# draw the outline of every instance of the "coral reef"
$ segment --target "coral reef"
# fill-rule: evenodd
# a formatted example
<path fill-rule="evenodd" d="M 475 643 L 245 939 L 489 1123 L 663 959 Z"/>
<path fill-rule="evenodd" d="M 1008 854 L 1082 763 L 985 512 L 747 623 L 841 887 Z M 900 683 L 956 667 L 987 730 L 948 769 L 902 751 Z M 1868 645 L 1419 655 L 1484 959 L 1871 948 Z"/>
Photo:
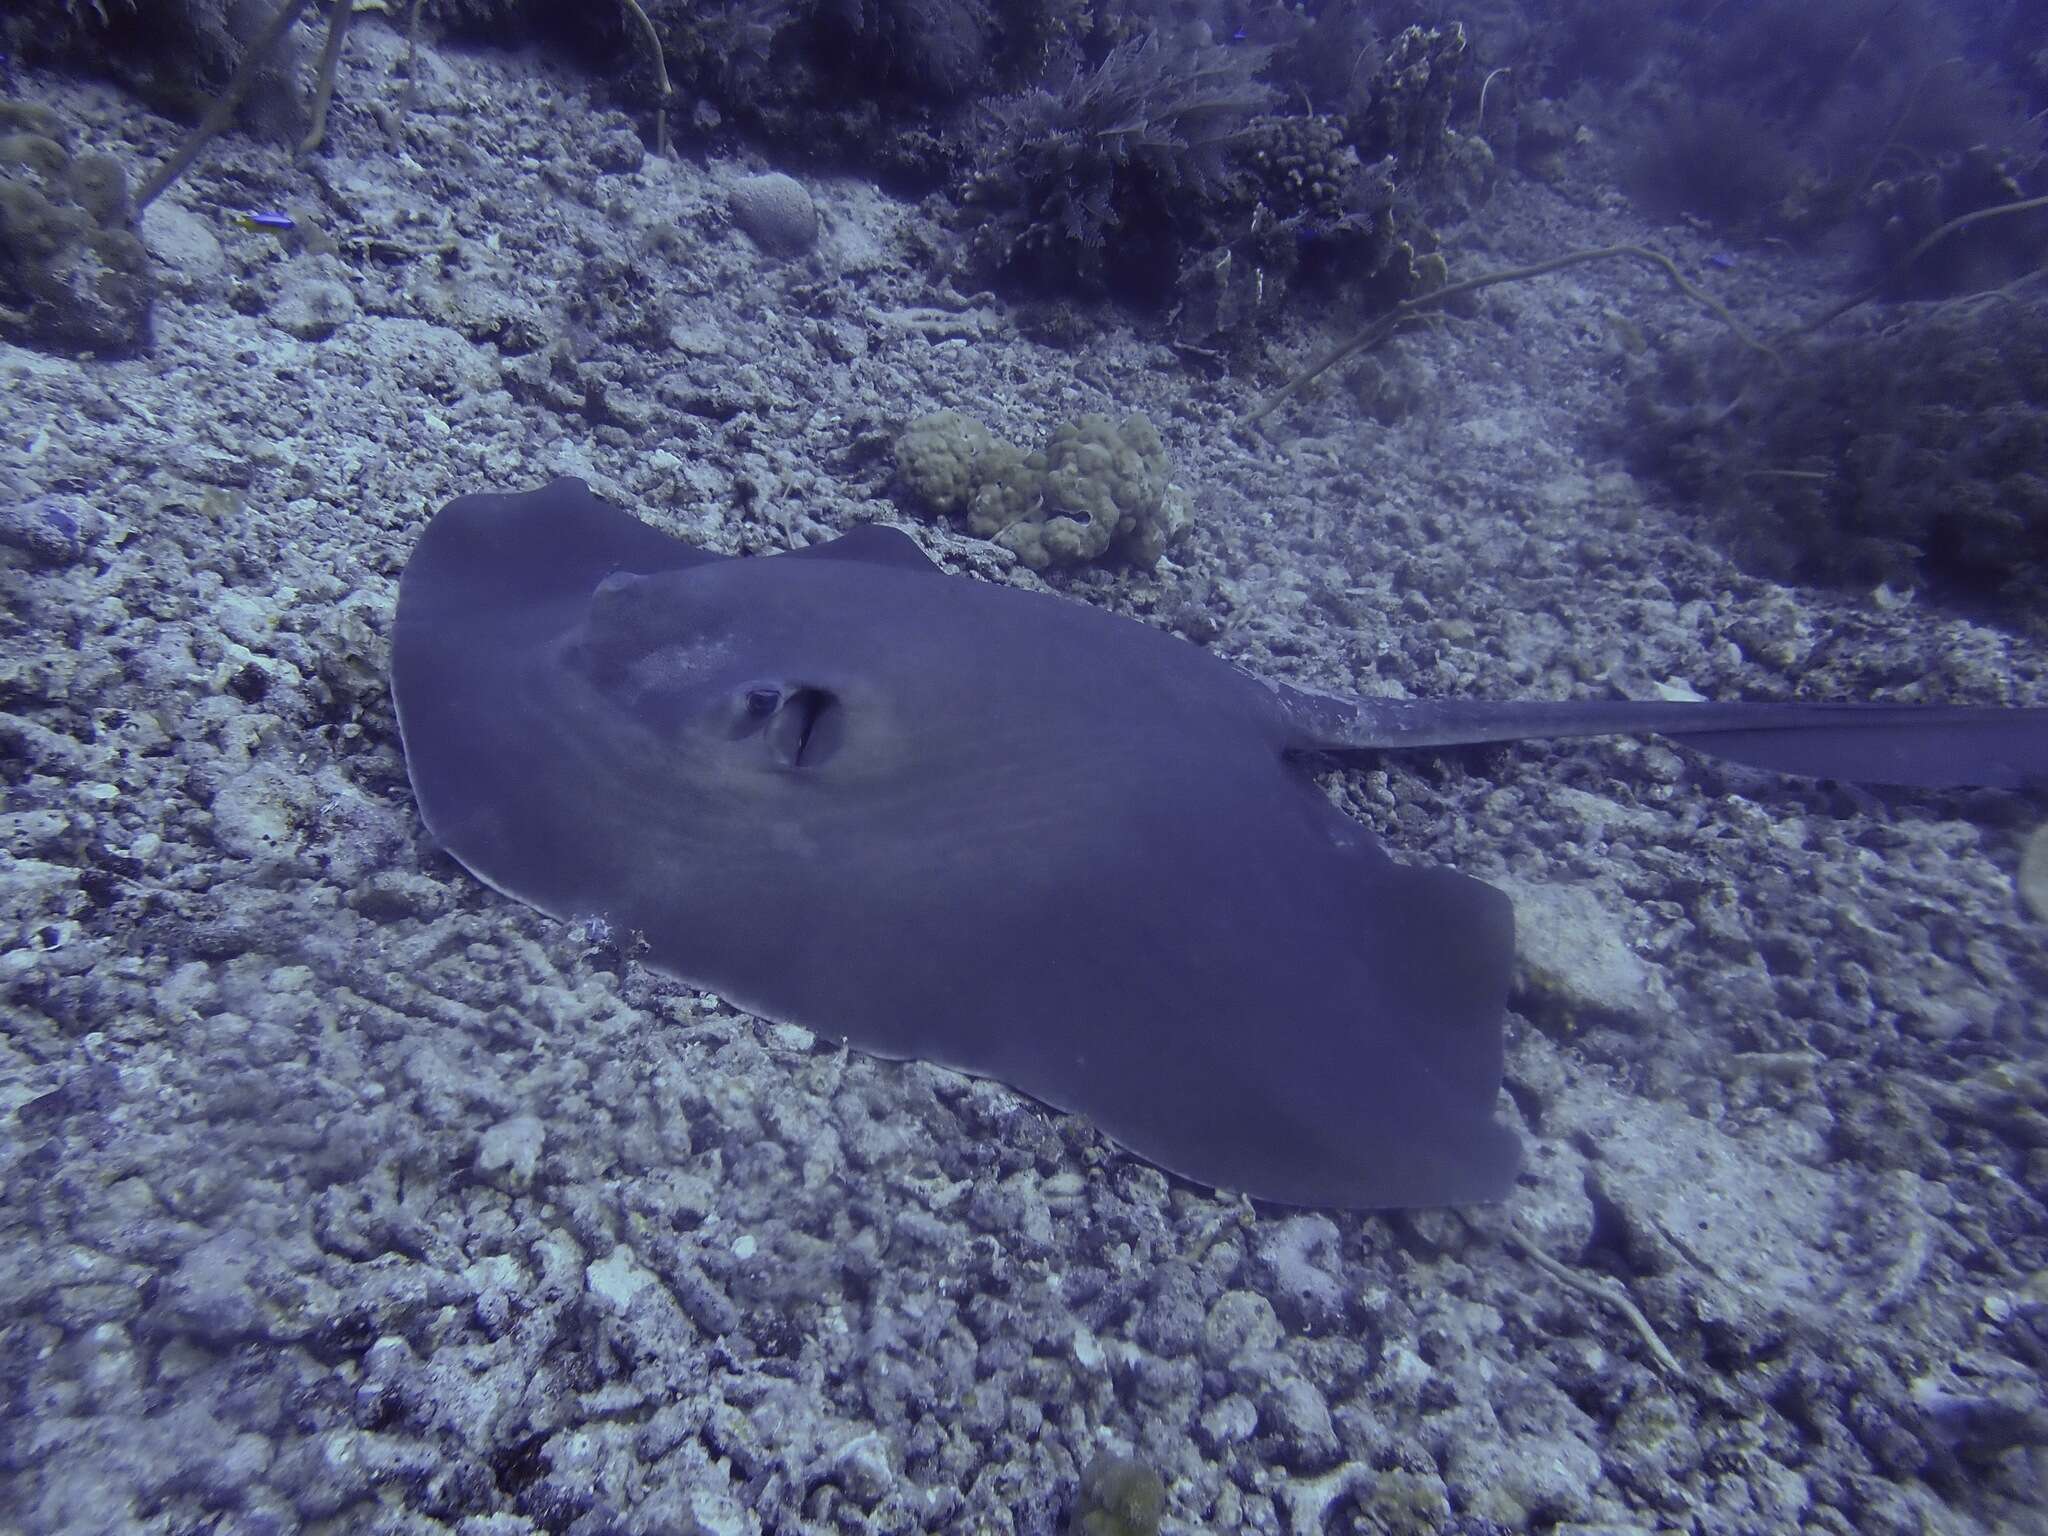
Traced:
<path fill-rule="evenodd" d="M 55 114 L 18 104 L 0 104 L 0 335 L 44 350 L 114 356 L 129 355 L 148 348 L 155 285 L 144 246 L 127 228 L 130 195 L 121 162 L 101 153 L 73 154 Z"/>
<path fill-rule="evenodd" d="M 175 119 L 197 120 L 217 98 L 244 59 L 247 48 L 276 8 L 275 0 L 150 0 L 21 0 L 0 23 L 0 48 L 37 63 L 67 63 L 110 75 L 158 111 Z M 278 57 L 258 62 L 260 78 L 237 114 L 242 127 L 272 141 L 296 140 L 306 129 L 306 103 L 296 84 L 296 54 L 288 46 Z"/>
<path fill-rule="evenodd" d="M 1186 256 L 1176 282 L 1173 326 L 1177 335 L 1199 344 L 1233 346 L 1256 338 L 1301 282 L 1342 283 L 1380 303 L 1406 295 L 1417 285 L 1412 263 L 1417 247 L 1433 249 L 1436 236 L 1413 215 L 1412 202 L 1395 182 L 1391 156 L 1369 165 L 1361 161 L 1342 118 L 1320 116 L 1259 116 L 1248 128 L 1242 157 L 1249 176 L 1238 195 L 1215 213 L 1215 242 Z"/>
<path fill-rule="evenodd" d="M 1446 132 L 1465 40 L 1462 28 L 1406 29 L 1383 51 L 1368 21 L 1312 20 L 1273 13 L 1245 25 L 1241 40 L 1225 47 L 1204 31 L 1132 37 L 1068 78 L 998 104 L 977 172 L 961 193 L 964 259 L 980 278 L 1028 288 L 1114 297 L 1162 313 L 1177 340 L 1206 351 L 1240 351 L 1260 338 L 1292 293 L 1304 283 L 1347 292 L 1375 309 L 1411 295 L 1425 282 L 1415 263 L 1438 245 L 1423 209 L 1467 210 L 1491 179 L 1491 159 L 1484 145 Z M 1341 69 L 1325 58 L 1299 82 L 1287 73 L 1325 32 L 1345 46 Z M 1277 110 L 1306 101 L 1307 113 Z"/>
<path fill-rule="evenodd" d="M 1863 202 L 1874 232 L 1875 255 L 1887 270 L 1908 259 L 1935 230 L 1966 215 L 2019 202 L 2028 196 L 2020 170 L 1986 146 L 1977 145 L 1959 154 L 1873 184 Z M 1951 235 L 1915 258 L 1894 284 L 1904 295 L 1922 297 L 1972 292 L 2010 282 L 2037 268 L 2048 253 L 2048 209 L 1999 218 Z"/>
<path fill-rule="evenodd" d="M 2011 620 L 2038 625 L 2048 607 L 2048 310 L 1993 294 L 1933 307 L 1907 323 L 1875 324 L 1815 339 L 1783 371 L 1761 368 L 1751 353 L 1673 358 L 1638 380 L 1630 396 L 1638 434 L 1630 445 L 1638 462 L 1708 508 L 1709 521 L 1745 565 L 1774 577 L 1854 587 L 1930 588 L 1937 596 L 1993 603 Z"/>
<path fill-rule="evenodd" d="M 1069 12 L 1039 0 L 874 0 L 867 4 L 817 4 L 796 0 L 648 0 L 646 9 L 660 35 L 687 131 L 699 140 L 742 137 L 814 160 L 862 165 L 908 188 L 933 186 L 957 168 L 960 151 L 954 139 L 961 106 L 993 90 L 1014 89 L 1040 69 L 1054 40 L 1074 21 Z M 598 7 L 564 6 L 554 29 L 580 31 L 585 50 L 595 38 L 626 67 L 626 90 L 644 101 L 655 89 L 645 61 L 630 56 L 625 31 Z"/>
<path fill-rule="evenodd" d="M 1369 157 L 1382 153 L 1394 155 L 1406 173 L 1422 174 L 1440 163 L 1446 149 L 1448 125 L 1459 69 L 1468 49 L 1465 30 L 1455 21 L 1438 28 L 1408 27 L 1397 36 L 1376 76 L 1370 101 L 1357 132 L 1362 152 Z"/>
<path fill-rule="evenodd" d="M 1242 173 L 1235 156 L 1252 116 L 1274 103 L 1274 91 L 1256 78 L 1269 50 L 1201 42 L 1166 42 L 1146 33 L 1114 47 L 1094 68 L 1080 67 L 1059 90 L 1040 88 L 997 104 L 995 140 L 964 196 L 977 226 L 967 242 L 976 265 L 1041 282 L 1157 299 L 1170 291 L 1187 247 L 1201 241 L 1206 207 L 1224 197 Z"/>
<path fill-rule="evenodd" d="M 1763 0 L 1709 20 L 1676 14 L 1628 28 L 1642 42 L 1640 98 L 1628 181 L 1636 198 L 1659 212 L 1700 216 L 1729 231 L 1813 238 L 1864 215 L 1864 196 L 1881 178 L 1917 175 L 1983 145 L 1993 157 L 2038 157 L 2042 147 L 2041 122 L 2031 117 L 2016 74 L 2022 57 L 1974 47 L 1969 23 L 1929 0 L 1851 0 L 1821 7 L 1798 0 Z"/>
<path fill-rule="evenodd" d="M 904 483 L 918 501 L 933 514 L 965 513 L 969 530 L 1008 549 L 1033 570 L 1086 563 L 1113 552 L 1150 569 L 1187 524 L 1187 514 L 1178 492 L 1170 483 L 1165 449 L 1153 425 L 1140 413 L 1120 421 L 1095 412 L 1055 428 L 1043 450 L 1028 454 L 995 437 L 982 423 L 955 411 L 942 411 L 913 420 L 898 440 L 895 453 Z"/>

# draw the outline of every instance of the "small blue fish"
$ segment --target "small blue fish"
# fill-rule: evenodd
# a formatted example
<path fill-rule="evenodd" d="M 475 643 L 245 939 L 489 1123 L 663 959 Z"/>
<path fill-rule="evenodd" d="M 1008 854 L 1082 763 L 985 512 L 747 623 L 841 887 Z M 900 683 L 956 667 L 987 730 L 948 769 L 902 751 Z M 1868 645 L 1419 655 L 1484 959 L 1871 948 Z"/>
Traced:
<path fill-rule="evenodd" d="M 1733 270 L 1737 264 L 1737 260 L 1733 255 L 1726 252 L 1713 252 L 1706 259 L 1709 265 L 1719 270 Z"/>
<path fill-rule="evenodd" d="M 265 210 L 249 212 L 238 215 L 234 222 L 246 230 L 284 233 L 296 230 L 296 222 L 285 212 Z"/>

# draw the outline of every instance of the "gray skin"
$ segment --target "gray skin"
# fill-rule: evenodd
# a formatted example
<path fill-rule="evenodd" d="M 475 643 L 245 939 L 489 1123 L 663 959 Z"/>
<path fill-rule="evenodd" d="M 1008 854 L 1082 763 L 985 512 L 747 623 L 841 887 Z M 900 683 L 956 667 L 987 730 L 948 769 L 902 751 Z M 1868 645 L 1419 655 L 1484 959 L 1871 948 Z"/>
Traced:
<path fill-rule="evenodd" d="M 1281 1203 L 1351 1207 L 1434 1206 L 1502 1197 L 1520 1165 L 1517 1136 L 1494 1120 L 1514 923 L 1502 893 L 1445 869 L 1402 866 L 1318 791 L 1301 759 L 1317 753 L 1644 729 L 1776 769 L 1913 783 L 2013 782 L 2048 763 L 2048 713 L 1813 705 L 1443 704 L 1342 700 L 1262 683 L 1177 637 L 1064 599 L 944 576 L 901 532 L 872 526 L 811 549 L 744 561 L 712 555 L 659 533 L 564 479 L 524 496 L 465 496 L 431 520 L 400 583 L 392 680 L 410 775 L 427 828 L 486 884 L 566 921 L 598 916 L 644 940 L 647 962 L 754 1012 L 887 1057 L 917 1057 L 995 1079 L 1089 1120 L 1130 1151 L 1197 1182 Z"/>

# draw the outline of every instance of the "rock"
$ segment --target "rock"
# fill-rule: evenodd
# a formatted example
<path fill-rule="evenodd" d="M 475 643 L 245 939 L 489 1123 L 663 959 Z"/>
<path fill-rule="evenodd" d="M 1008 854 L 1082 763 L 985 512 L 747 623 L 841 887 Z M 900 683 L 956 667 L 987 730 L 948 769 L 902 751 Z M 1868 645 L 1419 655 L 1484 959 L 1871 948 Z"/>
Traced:
<path fill-rule="evenodd" d="M 731 190 L 730 203 L 735 220 L 757 245 L 770 254 L 786 257 L 804 254 L 816 242 L 820 226 L 815 204 L 804 185 L 782 172 L 746 177 Z"/>
<path fill-rule="evenodd" d="M 591 1292 L 621 1314 L 629 1309 L 635 1296 L 646 1287 L 657 1283 L 657 1277 L 639 1263 L 632 1250 L 620 1244 L 607 1256 L 591 1264 L 586 1271 L 586 1284 Z"/>
<path fill-rule="evenodd" d="M 215 1346 L 267 1335 L 270 1315 L 253 1284 L 251 1273 L 257 1262 L 257 1241 L 247 1233 L 229 1229 L 190 1251 L 160 1286 L 153 1311 L 157 1320 L 171 1329 Z"/>
<path fill-rule="evenodd" d="M 268 311 L 272 324 L 303 341 L 326 340 L 357 314 L 359 308 L 338 261 L 323 257 L 314 259 L 318 266 L 291 276 Z"/>
<path fill-rule="evenodd" d="M 2031 834 L 2026 842 L 2018 874 L 2017 885 L 2027 907 L 2037 919 L 2048 922 L 2048 825 L 2044 825 Z"/>
<path fill-rule="evenodd" d="M 1140 1313 L 1136 1324 L 1139 1341 L 1161 1356 L 1176 1357 L 1191 1355 L 1203 1337 L 1204 1319 L 1200 1281 L 1194 1269 L 1183 1261 L 1171 1260 L 1159 1265 L 1149 1280 L 1147 1304 Z"/>
<path fill-rule="evenodd" d="M 1220 1454 L 1224 1448 L 1248 1440 L 1257 1428 L 1258 1416 L 1256 1406 L 1243 1395 L 1233 1394 L 1223 1398 L 1203 1411 L 1198 1425 L 1197 1438 L 1212 1455 Z"/>
<path fill-rule="evenodd" d="M 1340 1448 L 1326 1401 L 1312 1383 L 1299 1375 L 1283 1374 L 1270 1380 L 1260 1395 L 1259 1412 L 1261 1428 L 1277 1439 L 1279 1460 L 1298 1470 L 1319 1470 L 1336 1463 Z"/>
<path fill-rule="evenodd" d="M 526 1114 L 513 1117 L 490 1128 L 481 1137 L 476 1158 L 476 1170 L 491 1182 L 509 1190 L 522 1190 L 530 1185 L 545 1142 L 545 1127 L 537 1116 Z"/>
<path fill-rule="evenodd" d="M 1603 1475 L 1599 1457 L 1587 1443 L 1567 1435 L 1511 1435 L 1463 1440 L 1452 1450 L 1446 1481 L 1467 1491 L 1470 1514 L 1513 1530 L 1533 1524 L 1580 1519 L 1591 1510 L 1591 1491 Z"/>
<path fill-rule="evenodd" d="M 1226 1365 L 1245 1356 L 1263 1354 L 1276 1348 L 1282 1337 L 1282 1329 L 1271 1304 L 1265 1297 L 1254 1292 L 1237 1290 L 1224 1293 L 1210 1309 L 1204 1326 L 1203 1355 L 1213 1365 Z"/>
<path fill-rule="evenodd" d="M 685 1529 L 686 1536 L 756 1536 L 761 1527 L 758 1519 L 731 1494 L 711 1489 L 695 1489 L 688 1496 L 688 1523 Z"/>
<path fill-rule="evenodd" d="M 1304 1215 L 1261 1226 L 1253 1246 L 1253 1272 L 1288 1326 L 1300 1332 L 1327 1332 L 1342 1325 L 1345 1318 L 1345 1296 L 1337 1274 L 1342 1264 L 1337 1227 L 1328 1217 L 1317 1215 Z"/>
<path fill-rule="evenodd" d="M 22 553 L 37 565 L 58 566 L 73 563 L 81 557 L 85 545 L 80 531 L 89 513 L 80 499 L 62 495 L 43 495 L 24 502 L 0 506 L 0 543 Z"/>
<path fill-rule="evenodd" d="M 896 1479 L 889 1457 L 887 1444 L 879 1433 L 869 1432 L 859 1435 L 840 1448 L 831 1459 L 829 1476 L 861 1509 L 872 1509 L 892 1488 Z"/>

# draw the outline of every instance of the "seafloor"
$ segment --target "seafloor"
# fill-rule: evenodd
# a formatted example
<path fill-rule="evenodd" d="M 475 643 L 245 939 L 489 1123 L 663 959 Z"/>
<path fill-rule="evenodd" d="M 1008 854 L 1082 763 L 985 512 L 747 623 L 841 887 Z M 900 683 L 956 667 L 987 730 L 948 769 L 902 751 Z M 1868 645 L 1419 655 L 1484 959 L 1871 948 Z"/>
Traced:
<path fill-rule="evenodd" d="M 1728 769 L 1653 742 L 1466 752 L 1331 776 L 1328 790 L 1409 860 L 1450 862 L 1513 893 L 1523 934 L 1502 1110 L 1525 1130 L 1530 1168 L 1505 1207 L 1391 1216 L 1258 1209 L 1173 1180 L 1003 1088 L 760 1025 L 483 888 L 426 842 L 413 810 L 384 676 L 396 576 L 425 517 L 453 495 L 577 475 L 640 516 L 726 551 L 773 550 L 908 513 L 891 500 L 889 440 L 911 416 L 959 406 L 1020 442 L 1084 411 L 1148 412 L 1167 442 L 1196 522 L 1162 566 L 1058 580 L 1074 597 L 1176 629 L 1256 671 L 1335 689 L 1499 697 L 1693 690 L 1712 696 L 2048 698 L 2041 645 L 1922 602 L 1786 589 L 1747 578 L 1606 448 L 1627 348 L 1699 345 L 1715 326 L 1634 267 L 1587 268 L 1504 288 L 1395 349 L 1407 414 L 1377 425 L 1339 374 L 1248 437 L 1232 425 L 1273 377 L 1211 376 L 1119 326 L 1070 351 L 1025 339 L 1005 302 L 936 279 L 932 213 L 850 180 L 813 182 L 825 233 L 808 258 L 771 260 L 732 225 L 726 189 L 761 164 L 652 159 L 629 123 L 535 58 L 428 52 L 397 150 L 367 108 L 397 98 L 395 34 L 355 29 L 327 151 L 309 162 L 230 134 L 142 225 L 166 281 L 150 356 L 108 363 L 0 347 L 0 493 L 62 495 L 82 526 L 74 555 L 6 559 L 0 961 L 0 1527 L 11 1532 L 1053 1532 L 1068 1520 L 1082 1467 L 1111 1449 L 1158 1470 L 1171 1532 L 1965 1532 L 2048 1530 L 2048 1252 L 2043 930 L 2014 896 L 2038 797 L 1865 793 Z M 1826 302 L 1842 272 L 1776 253 L 1706 268 L 1710 246 L 1600 191 L 1595 143 L 1575 178 L 1549 188 L 1510 177 L 1449 240 L 1454 272 L 1653 237 L 1763 326 Z M 176 135 L 109 88 L 28 77 L 85 144 L 153 160 Z M 928 525 L 916 535 L 952 571 L 1035 586 L 992 545 Z M 289 205 L 340 245 L 317 255 L 225 219 L 251 201 Z M 1330 339 L 1305 319 L 1276 342 L 1303 359 Z"/>

